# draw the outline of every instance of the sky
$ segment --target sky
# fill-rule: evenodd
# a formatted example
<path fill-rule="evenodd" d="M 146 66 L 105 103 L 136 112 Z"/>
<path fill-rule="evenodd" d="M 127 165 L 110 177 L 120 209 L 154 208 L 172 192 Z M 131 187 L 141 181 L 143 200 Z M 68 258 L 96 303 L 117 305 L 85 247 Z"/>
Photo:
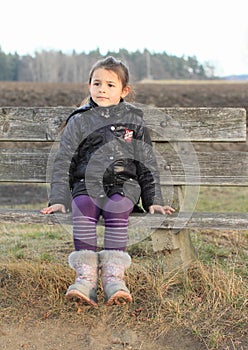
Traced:
<path fill-rule="evenodd" d="M 61 51 L 70 54 L 74 50 L 78 53 L 83 52 L 87 53 L 98 48 L 103 56 L 109 51 L 118 52 L 120 48 L 132 52 L 148 49 L 151 53 L 165 52 L 170 55 L 181 57 L 195 56 L 200 64 L 209 63 L 215 67 L 215 74 L 219 76 L 248 74 L 248 37 L 247 0 L 154 0 L 150 1 L 128 0 L 117 1 L 113 0 L 70 0 L 65 2 L 57 0 L 2 0 L 0 7 L 0 48 L 6 53 L 16 53 L 20 55 L 33 54 L 38 51 L 47 50 Z"/>

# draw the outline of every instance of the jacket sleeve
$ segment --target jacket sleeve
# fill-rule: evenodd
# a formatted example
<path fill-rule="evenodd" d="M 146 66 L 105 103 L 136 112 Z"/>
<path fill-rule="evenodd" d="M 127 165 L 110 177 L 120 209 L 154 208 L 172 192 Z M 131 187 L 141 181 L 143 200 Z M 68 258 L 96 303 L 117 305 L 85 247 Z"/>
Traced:
<path fill-rule="evenodd" d="M 150 136 L 148 129 L 145 125 L 143 119 L 142 122 L 138 129 L 139 129 L 136 136 L 137 140 L 136 155 L 136 163 L 138 179 L 139 184 L 141 188 L 141 196 L 143 208 L 147 211 L 149 211 L 149 206 L 156 204 L 159 205 L 165 205 L 162 196 L 160 182 L 160 177 L 156 157 L 153 148 Z"/>
<path fill-rule="evenodd" d="M 82 139 L 80 124 L 80 118 L 71 118 L 64 130 L 61 136 L 60 145 L 54 159 L 52 172 L 51 177 L 51 189 L 49 199 L 49 205 L 56 204 L 63 204 L 68 209 L 70 209 L 71 201 L 71 194 L 69 182 L 70 171 L 70 167 L 72 159 Z"/>

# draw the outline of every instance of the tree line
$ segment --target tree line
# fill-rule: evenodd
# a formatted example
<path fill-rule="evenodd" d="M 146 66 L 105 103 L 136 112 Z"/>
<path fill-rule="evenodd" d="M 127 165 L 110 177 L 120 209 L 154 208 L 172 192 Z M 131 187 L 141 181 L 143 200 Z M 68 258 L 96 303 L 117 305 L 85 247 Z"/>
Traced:
<path fill-rule="evenodd" d="M 208 63 L 200 64 L 195 56 L 191 57 L 178 57 L 173 55 L 169 55 L 165 52 L 161 53 L 151 53 L 146 49 L 142 52 L 138 51 L 134 52 L 130 52 L 125 49 L 120 49 L 118 53 L 109 51 L 106 55 L 101 55 L 99 48 L 88 53 L 77 53 L 74 51 L 70 54 L 66 54 L 61 51 L 55 51 L 51 50 L 47 51 L 35 52 L 34 55 L 27 55 L 21 56 L 17 53 L 13 54 L 9 53 L 7 54 L 2 51 L 0 46 L 0 81 L 19 81 L 42 82 L 87 82 L 90 69 L 96 60 L 110 55 L 123 60 L 129 67 L 132 79 L 135 82 L 147 79 L 209 79 L 214 78 L 214 68 Z"/>

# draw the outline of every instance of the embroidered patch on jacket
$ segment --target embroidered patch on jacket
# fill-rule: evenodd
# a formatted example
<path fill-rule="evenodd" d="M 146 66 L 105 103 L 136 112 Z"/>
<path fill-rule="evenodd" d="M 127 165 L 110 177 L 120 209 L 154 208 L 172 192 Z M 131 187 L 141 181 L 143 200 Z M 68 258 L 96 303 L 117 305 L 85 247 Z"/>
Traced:
<path fill-rule="evenodd" d="M 133 130 L 128 130 L 130 129 L 125 128 L 124 140 L 127 142 L 131 142 L 133 138 Z"/>

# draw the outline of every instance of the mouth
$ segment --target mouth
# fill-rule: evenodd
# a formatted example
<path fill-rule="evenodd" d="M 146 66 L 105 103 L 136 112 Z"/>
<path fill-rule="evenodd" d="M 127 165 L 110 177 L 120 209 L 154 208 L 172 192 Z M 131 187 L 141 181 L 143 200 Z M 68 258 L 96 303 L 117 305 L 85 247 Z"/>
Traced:
<path fill-rule="evenodd" d="M 107 100 L 108 98 L 104 96 L 98 96 L 97 99 Z"/>

